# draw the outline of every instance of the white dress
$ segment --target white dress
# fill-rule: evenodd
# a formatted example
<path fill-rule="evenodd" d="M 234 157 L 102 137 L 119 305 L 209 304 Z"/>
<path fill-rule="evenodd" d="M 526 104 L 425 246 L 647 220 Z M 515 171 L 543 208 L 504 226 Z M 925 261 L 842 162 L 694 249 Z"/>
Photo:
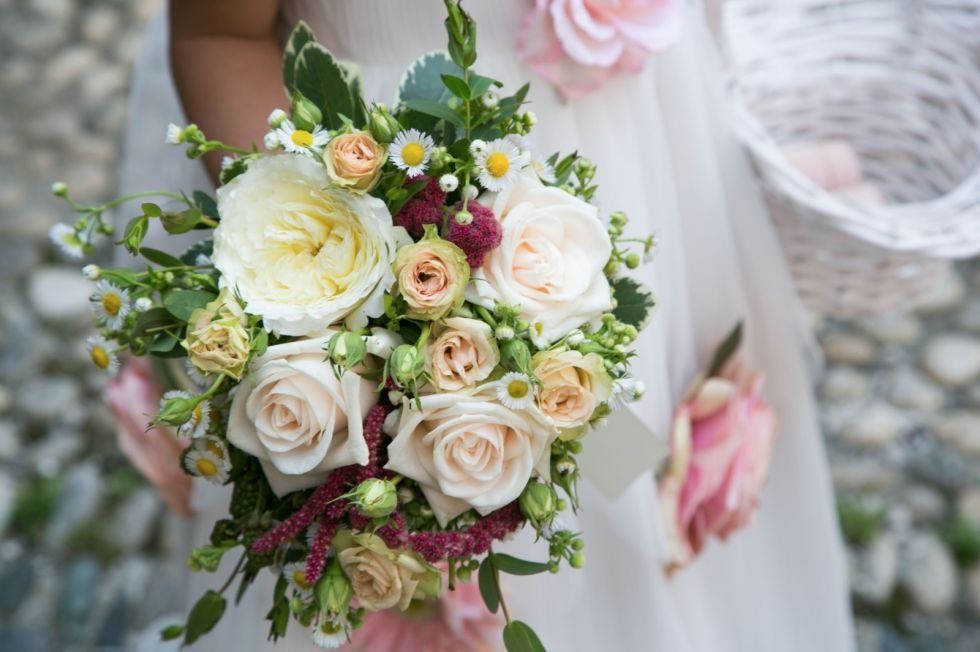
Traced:
<path fill-rule="evenodd" d="M 696 9 L 689 11 L 687 32 L 678 46 L 649 60 L 643 74 L 616 77 L 594 94 L 565 105 L 550 86 L 521 65 L 514 54 L 516 28 L 533 3 L 529 0 L 479 0 L 466 3 L 479 25 L 479 71 L 501 80 L 511 89 L 530 79 L 532 108 L 540 118 L 532 138 L 543 151 L 579 149 L 598 165 L 599 201 L 604 209 L 627 211 L 635 235 L 655 231 L 662 246 L 655 261 L 638 272 L 659 296 L 660 310 L 640 339 L 638 373 L 649 390 L 635 410 L 658 436 L 665 436 L 674 403 L 737 319 L 746 320 L 748 361 L 768 375 L 768 395 L 781 421 L 770 478 L 753 523 L 725 544 L 712 543 L 698 560 L 669 581 L 661 570 L 661 532 L 652 473 L 636 479 L 622 496 L 612 501 L 585 482 L 577 528 L 585 533 L 587 564 L 583 570 L 506 580 L 512 613 L 533 626 L 550 651 L 836 652 L 854 648 L 844 557 L 835 517 L 828 468 L 818 428 L 804 351 L 808 332 L 778 245 L 743 155 L 727 131 L 720 72 L 713 45 Z M 298 0 L 285 3 L 286 26 L 303 17 L 333 53 L 360 65 L 367 99 L 389 102 L 405 66 L 424 52 L 444 47 L 443 4 L 440 0 Z M 164 66 L 162 18 L 149 31 L 147 47 L 137 73 L 125 190 L 180 183 L 201 187 L 200 171 L 175 151 L 162 167 L 158 139 L 167 121 L 181 119 Z M 271 574 L 198 645 L 199 649 L 245 652 L 272 649 L 266 640 Z M 211 523 L 225 513 L 226 493 L 203 501 L 196 534 L 199 544 L 205 542 Z M 278 650 L 311 650 L 308 635 L 294 624 Z M 523 536 L 508 546 L 529 558 L 543 558 L 547 551 Z M 191 579 L 189 601 L 224 576 Z M 616 445 L 611 433 L 602 441 L 587 439 L 586 445 Z"/>

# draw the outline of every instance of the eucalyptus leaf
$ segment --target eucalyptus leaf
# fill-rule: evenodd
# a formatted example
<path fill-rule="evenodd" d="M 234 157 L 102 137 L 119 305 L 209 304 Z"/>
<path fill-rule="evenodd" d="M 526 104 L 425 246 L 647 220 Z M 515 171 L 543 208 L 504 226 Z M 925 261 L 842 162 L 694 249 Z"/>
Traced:
<path fill-rule="evenodd" d="M 312 30 L 307 23 L 303 21 L 299 21 L 289 38 L 284 49 L 282 66 L 284 83 L 287 90 L 287 95 L 291 96 L 295 88 L 295 75 L 296 61 L 301 50 L 308 43 L 315 42 L 315 36 Z"/>
<path fill-rule="evenodd" d="M 449 98 L 449 94 L 442 80 L 442 75 L 446 74 L 458 76 L 462 74 L 462 70 L 454 63 L 444 51 L 433 51 L 423 55 L 408 68 L 401 79 L 394 103 L 395 107 L 408 100 L 421 99 L 439 102 L 444 102 Z"/>
<path fill-rule="evenodd" d="M 500 599 L 495 576 L 496 570 L 493 565 L 489 556 L 480 564 L 478 575 L 478 584 L 481 595 L 488 609 L 492 613 L 497 613 L 499 607 Z"/>
<path fill-rule="evenodd" d="M 179 290 L 170 293 L 165 296 L 163 301 L 164 305 L 168 312 L 179 320 L 186 322 L 190 320 L 191 315 L 193 311 L 200 308 L 204 308 L 207 304 L 216 299 L 216 295 L 212 293 L 199 290 Z"/>
<path fill-rule="evenodd" d="M 656 304 L 653 294 L 648 288 L 632 278 L 622 277 L 612 281 L 612 286 L 617 305 L 613 312 L 617 320 L 633 326 L 638 330 L 642 330 L 651 318 Z"/>
<path fill-rule="evenodd" d="M 213 253 L 213 239 L 207 239 L 196 243 L 190 247 L 180 255 L 180 260 L 185 264 L 193 266 L 198 264 L 198 260 L 200 256 L 204 256 L 210 259 Z"/>
<path fill-rule="evenodd" d="M 184 639 L 184 645 L 190 645 L 197 641 L 200 637 L 212 630 L 222 617 L 226 607 L 226 600 L 219 594 L 213 590 L 205 593 L 192 608 L 188 618 Z"/>
<path fill-rule="evenodd" d="M 488 91 L 493 86 L 503 86 L 500 81 L 480 75 L 474 74 L 469 75 L 469 86 L 472 98 L 478 98 Z"/>
<path fill-rule="evenodd" d="M 525 560 L 503 553 L 494 553 L 490 555 L 493 565 L 497 570 L 512 575 L 524 576 L 537 574 L 550 571 L 551 567 L 549 564 Z"/>
<path fill-rule="evenodd" d="M 464 128 L 465 124 L 462 118 L 454 111 L 447 106 L 434 101 L 422 99 L 409 99 L 403 103 L 405 107 L 411 110 L 438 118 L 460 128 Z"/>
<path fill-rule="evenodd" d="M 515 620 L 507 624 L 503 630 L 503 639 L 507 652 L 545 652 L 545 648 L 536 634 L 529 626 L 521 621 Z"/>
<path fill-rule="evenodd" d="M 156 249 L 145 247 L 140 248 L 140 254 L 149 261 L 163 267 L 182 267 L 183 263 L 177 258 L 165 252 Z"/>

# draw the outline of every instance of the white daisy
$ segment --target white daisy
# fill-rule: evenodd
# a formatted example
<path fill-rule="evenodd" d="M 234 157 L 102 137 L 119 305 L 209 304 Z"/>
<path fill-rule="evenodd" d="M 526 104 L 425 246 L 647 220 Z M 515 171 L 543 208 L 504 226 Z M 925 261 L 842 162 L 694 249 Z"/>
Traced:
<path fill-rule="evenodd" d="M 184 129 L 174 123 L 170 123 L 167 127 L 165 139 L 165 144 L 174 145 L 180 145 L 184 140 Z"/>
<path fill-rule="evenodd" d="M 205 373 L 201 370 L 189 359 L 185 359 L 185 370 L 189 379 L 197 386 L 203 389 L 210 386 L 213 382 L 215 378 L 213 375 Z"/>
<path fill-rule="evenodd" d="M 117 330 L 121 328 L 125 318 L 131 308 L 129 295 L 127 291 L 119 288 L 110 282 L 103 280 L 96 285 L 96 291 L 90 298 L 94 312 L 99 322 L 110 328 Z"/>
<path fill-rule="evenodd" d="M 550 343 L 547 338 L 543 337 L 544 326 L 541 322 L 536 320 L 531 323 L 529 327 L 529 333 L 532 344 L 539 349 L 547 349 Z"/>
<path fill-rule="evenodd" d="M 202 400 L 196 406 L 191 414 L 191 418 L 186 422 L 178 427 L 178 435 L 187 436 L 193 438 L 201 438 L 206 436 L 210 425 L 211 419 L 210 413 L 211 409 L 210 403 L 206 400 Z"/>
<path fill-rule="evenodd" d="M 427 134 L 415 129 L 400 131 L 389 146 L 389 155 L 392 161 L 398 168 L 406 171 L 409 177 L 421 176 L 425 170 L 430 158 L 434 143 L 433 139 Z"/>
<path fill-rule="evenodd" d="M 534 157 L 531 162 L 532 167 L 538 177 L 543 183 L 550 184 L 554 184 L 557 179 L 554 167 L 544 158 Z"/>
<path fill-rule="evenodd" d="M 641 389 L 640 394 L 642 394 L 642 384 L 631 376 L 624 376 L 613 381 L 611 397 L 609 402 L 612 407 L 616 409 L 624 407 L 639 397 L 637 393 L 637 386 L 639 383 Z"/>
<path fill-rule="evenodd" d="M 230 464 L 223 448 L 219 448 L 214 442 L 220 441 L 213 438 L 208 438 L 212 443 L 202 439 L 203 445 L 196 445 L 186 453 L 183 459 L 184 468 L 189 475 L 203 478 L 211 483 L 220 485 L 225 483 L 229 476 Z"/>
<path fill-rule="evenodd" d="M 329 133 L 317 124 L 312 132 L 298 128 L 289 120 L 284 120 L 276 131 L 280 145 L 288 152 L 310 155 L 314 151 L 322 150 L 329 141 Z"/>
<path fill-rule="evenodd" d="M 72 227 L 66 224 L 60 223 L 52 226 L 49 232 L 49 239 L 66 255 L 73 258 L 82 258 L 85 253 L 85 244 Z"/>
<path fill-rule="evenodd" d="M 519 372 L 509 372 L 498 381 L 496 387 L 496 395 L 501 404 L 512 410 L 522 410 L 530 407 L 533 403 L 536 391 L 533 384 L 527 375 Z"/>
<path fill-rule="evenodd" d="M 486 148 L 475 156 L 475 162 L 479 171 L 478 180 L 483 187 L 493 192 L 498 192 L 514 183 L 519 177 L 520 170 L 528 164 L 527 155 L 523 153 L 513 144 L 502 138 L 498 138 L 487 143 Z"/>
<path fill-rule="evenodd" d="M 94 365 L 113 376 L 119 369 L 119 360 L 117 355 L 113 352 L 105 338 L 98 336 L 93 336 L 86 339 L 87 350 L 91 360 Z"/>
<path fill-rule="evenodd" d="M 330 621 L 326 621 L 313 629 L 312 636 L 313 643 L 319 647 L 327 649 L 336 649 L 349 642 L 350 636 L 350 626 L 343 623 L 335 623 Z"/>
<path fill-rule="evenodd" d="M 313 596 L 313 586 L 306 581 L 306 569 L 304 563 L 298 562 L 287 564 L 283 567 L 282 573 L 293 593 L 303 601 L 310 600 Z"/>

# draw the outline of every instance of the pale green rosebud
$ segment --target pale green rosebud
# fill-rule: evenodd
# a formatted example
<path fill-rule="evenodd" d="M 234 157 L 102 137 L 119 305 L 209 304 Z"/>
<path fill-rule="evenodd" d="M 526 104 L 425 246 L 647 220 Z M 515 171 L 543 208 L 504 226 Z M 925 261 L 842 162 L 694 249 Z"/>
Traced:
<path fill-rule="evenodd" d="M 499 347 L 501 355 L 501 363 L 503 367 L 509 371 L 518 371 L 527 374 L 531 374 L 531 356 L 530 351 L 527 345 L 523 340 L 514 338 L 500 343 Z"/>
<path fill-rule="evenodd" d="M 299 93 L 295 93 L 292 100 L 291 113 L 296 126 L 300 129 L 311 131 L 322 121 L 322 111 L 310 100 Z"/>
<path fill-rule="evenodd" d="M 583 551 L 577 549 L 571 556 L 569 560 L 570 566 L 576 569 L 580 569 L 584 567 L 585 561 L 585 555 Z"/>
<path fill-rule="evenodd" d="M 402 344 L 395 348 L 389 360 L 389 372 L 391 376 L 400 387 L 413 386 L 424 372 L 425 359 L 421 352 L 414 346 L 409 344 Z"/>
<path fill-rule="evenodd" d="M 347 331 L 337 333 L 330 338 L 327 347 L 327 354 L 332 363 L 346 371 L 350 370 L 361 362 L 367 354 L 367 348 L 364 338 L 352 332 Z"/>
<path fill-rule="evenodd" d="M 374 138 L 380 143 L 388 143 L 392 142 L 401 129 L 400 125 L 390 113 L 386 104 L 377 103 L 372 107 L 369 117 L 369 130 Z"/>
<path fill-rule="evenodd" d="M 185 397 L 181 396 L 176 396 L 164 400 L 160 411 L 155 420 L 158 423 L 162 422 L 174 426 L 179 426 L 189 421 L 192 417 L 195 409 L 204 398 L 200 396 Z"/>
<path fill-rule="evenodd" d="M 314 590 L 318 605 L 322 611 L 328 614 L 346 614 L 353 596 L 353 589 L 342 568 L 337 558 L 333 557 L 328 562 L 323 575 L 315 586 Z"/>
<path fill-rule="evenodd" d="M 369 518 L 385 518 L 394 511 L 398 503 L 396 486 L 390 480 L 378 478 L 369 478 L 358 485 L 354 492 L 353 502 L 359 511 Z"/>
<path fill-rule="evenodd" d="M 641 259 L 640 255 L 634 252 L 628 253 L 625 258 L 625 262 L 626 266 L 630 269 L 636 269 L 640 265 Z"/>
<path fill-rule="evenodd" d="M 556 493 L 551 486 L 535 481 L 531 481 L 520 495 L 519 504 L 522 512 L 534 526 L 538 527 L 542 524 L 550 522 L 555 516 L 558 500 Z"/>
<path fill-rule="evenodd" d="M 61 197 L 66 197 L 68 194 L 68 188 L 67 184 L 62 181 L 55 181 L 51 187 L 51 191 L 54 196 Z"/>
<path fill-rule="evenodd" d="M 611 225 L 619 227 L 625 226 L 628 222 L 628 218 L 625 213 L 621 212 L 615 212 L 611 213 L 609 217 Z"/>

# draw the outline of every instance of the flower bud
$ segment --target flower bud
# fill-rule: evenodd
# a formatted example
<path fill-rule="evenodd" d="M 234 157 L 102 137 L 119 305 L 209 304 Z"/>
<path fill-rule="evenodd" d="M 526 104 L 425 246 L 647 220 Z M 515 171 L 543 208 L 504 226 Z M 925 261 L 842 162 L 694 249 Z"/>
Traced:
<path fill-rule="evenodd" d="M 570 333 L 567 337 L 566 342 L 571 346 L 578 346 L 584 342 L 585 337 L 582 331 L 576 329 Z"/>
<path fill-rule="evenodd" d="M 485 108 L 494 108 L 498 105 L 499 101 L 499 96 L 493 91 L 487 91 L 481 98 L 481 102 Z"/>
<path fill-rule="evenodd" d="M 510 339 L 500 343 L 499 347 L 501 355 L 501 363 L 503 367 L 509 371 L 516 371 L 528 374 L 532 374 L 531 365 L 531 356 L 527 345 L 522 339 Z"/>
<path fill-rule="evenodd" d="M 148 297 L 139 297 L 134 303 L 134 307 L 137 312 L 145 312 L 153 307 L 153 301 Z"/>
<path fill-rule="evenodd" d="M 180 426 L 189 421 L 192 417 L 195 409 L 204 398 L 200 396 L 185 397 L 183 396 L 177 396 L 163 400 L 161 409 L 154 421 L 164 423 L 174 426 Z"/>
<path fill-rule="evenodd" d="M 504 341 L 512 340 L 515 335 L 514 329 L 509 326 L 499 326 L 495 332 L 495 336 L 497 340 Z"/>
<path fill-rule="evenodd" d="M 476 186 L 469 184 L 464 187 L 462 191 L 462 195 L 464 199 L 471 200 L 476 198 L 479 192 Z"/>
<path fill-rule="evenodd" d="M 551 486 L 532 480 L 525 488 L 519 499 L 519 504 L 522 512 L 535 527 L 551 521 L 555 516 L 558 499 L 554 490 Z"/>
<path fill-rule="evenodd" d="M 630 269 L 636 269 L 639 265 L 641 261 L 640 255 L 635 252 L 631 252 L 625 256 L 625 262 L 626 266 Z"/>
<path fill-rule="evenodd" d="M 346 614 L 353 595 L 353 589 L 342 568 L 337 558 L 333 557 L 328 562 L 323 575 L 314 588 L 316 598 L 321 610 L 329 614 Z"/>
<path fill-rule="evenodd" d="M 455 214 L 454 218 L 457 223 L 464 226 L 472 223 L 473 219 L 473 215 L 468 211 L 464 210 L 460 210 Z"/>
<path fill-rule="evenodd" d="M 52 194 L 59 197 L 66 197 L 68 193 L 68 188 L 67 184 L 62 181 L 57 181 L 52 184 L 51 189 Z"/>
<path fill-rule="evenodd" d="M 389 360 L 389 371 L 391 376 L 400 387 L 413 386 L 424 372 L 425 359 L 423 355 L 415 346 L 408 344 L 402 344 L 395 348 Z"/>
<path fill-rule="evenodd" d="M 572 568 L 579 569 L 583 567 L 585 563 L 585 555 L 583 551 L 577 550 L 570 556 L 569 562 Z"/>
<path fill-rule="evenodd" d="M 459 182 L 458 178 L 452 174 L 444 174 L 439 179 L 439 186 L 442 191 L 447 193 L 455 191 L 458 188 Z"/>
<path fill-rule="evenodd" d="M 369 130 L 374 138 L 380 143 L 389 143 L 393 141 L 395 137 L 401 129 L 400 125 L 390 113 L 386 105 L 379 103 L 373 106 L 370 112 L 369 121 Z"/>
<path fill-rule="evenodd" d="M 165 138 L 165 144 L 176 145 L 182 144 L 186 138 L 186 130 L 175 124 L 171 123 L 167 126 Z"/>
<path fill-rule="evenodd" d="M 625 226 L 628 222 L 628 219 L 625 213 L 621 212 L 614 212 L 609 215 L 610 223 L 611 225 L 619 227 Z"/>
<path fill-rule="evenodd" d="M 470 150 L 473 155 L 476 155 L 485 151 L 487 147 L 487 143 L 485 141 L 478 139 L 474 139 L 470 144 Z"/>
<path fill-rule="evenodd" d="M 319 108 L 310 100 L 298 92 L 294 94 L 291 109 L 291 113 L 296 126 L 301 129 L 308 131 L 312 131 L 322 120 L 322 113 Z"/>
<path fill-rule="evenodd" d="M 363 360 L 367 353 L 367 347 L 364 338 L 352 332 L 347 331 L 337 333 L 330 338 L 327 347 L 328 356 L 332 363 L 348 372 Z"/>
<path fill-rule="evenodd" d="M 282 123 L 288 118 L 288 114 L 282 109 L 276 108 L 268 115 L 267 121 L 270 128 L 275 129 L 281 126 Z"/>
<path fill-rule="evenodd" d="M 90 280 L 96 280 L 100 277 L 101 273 L 101 269 L 98 265 L 92 264 L 88 264 L 83 267 L 82 270 L 84 277 Z"/>
<path fill-rule="evenodd" d="M 369 478 L 358 485 L 354 492 L 353 502 L 359 511 L 369 518 L 385 518 L 394 511 L 398 503 L 396 486 L 390 480 L 378 478 Z"/>
<path fill-rule="evenodd" d="M 266 133 L 263 141 L 264 145 L 267 150 L 274 150 L 279 148 L 281 143 L 278 135 L 275 131 L 271 131 Z"/>

